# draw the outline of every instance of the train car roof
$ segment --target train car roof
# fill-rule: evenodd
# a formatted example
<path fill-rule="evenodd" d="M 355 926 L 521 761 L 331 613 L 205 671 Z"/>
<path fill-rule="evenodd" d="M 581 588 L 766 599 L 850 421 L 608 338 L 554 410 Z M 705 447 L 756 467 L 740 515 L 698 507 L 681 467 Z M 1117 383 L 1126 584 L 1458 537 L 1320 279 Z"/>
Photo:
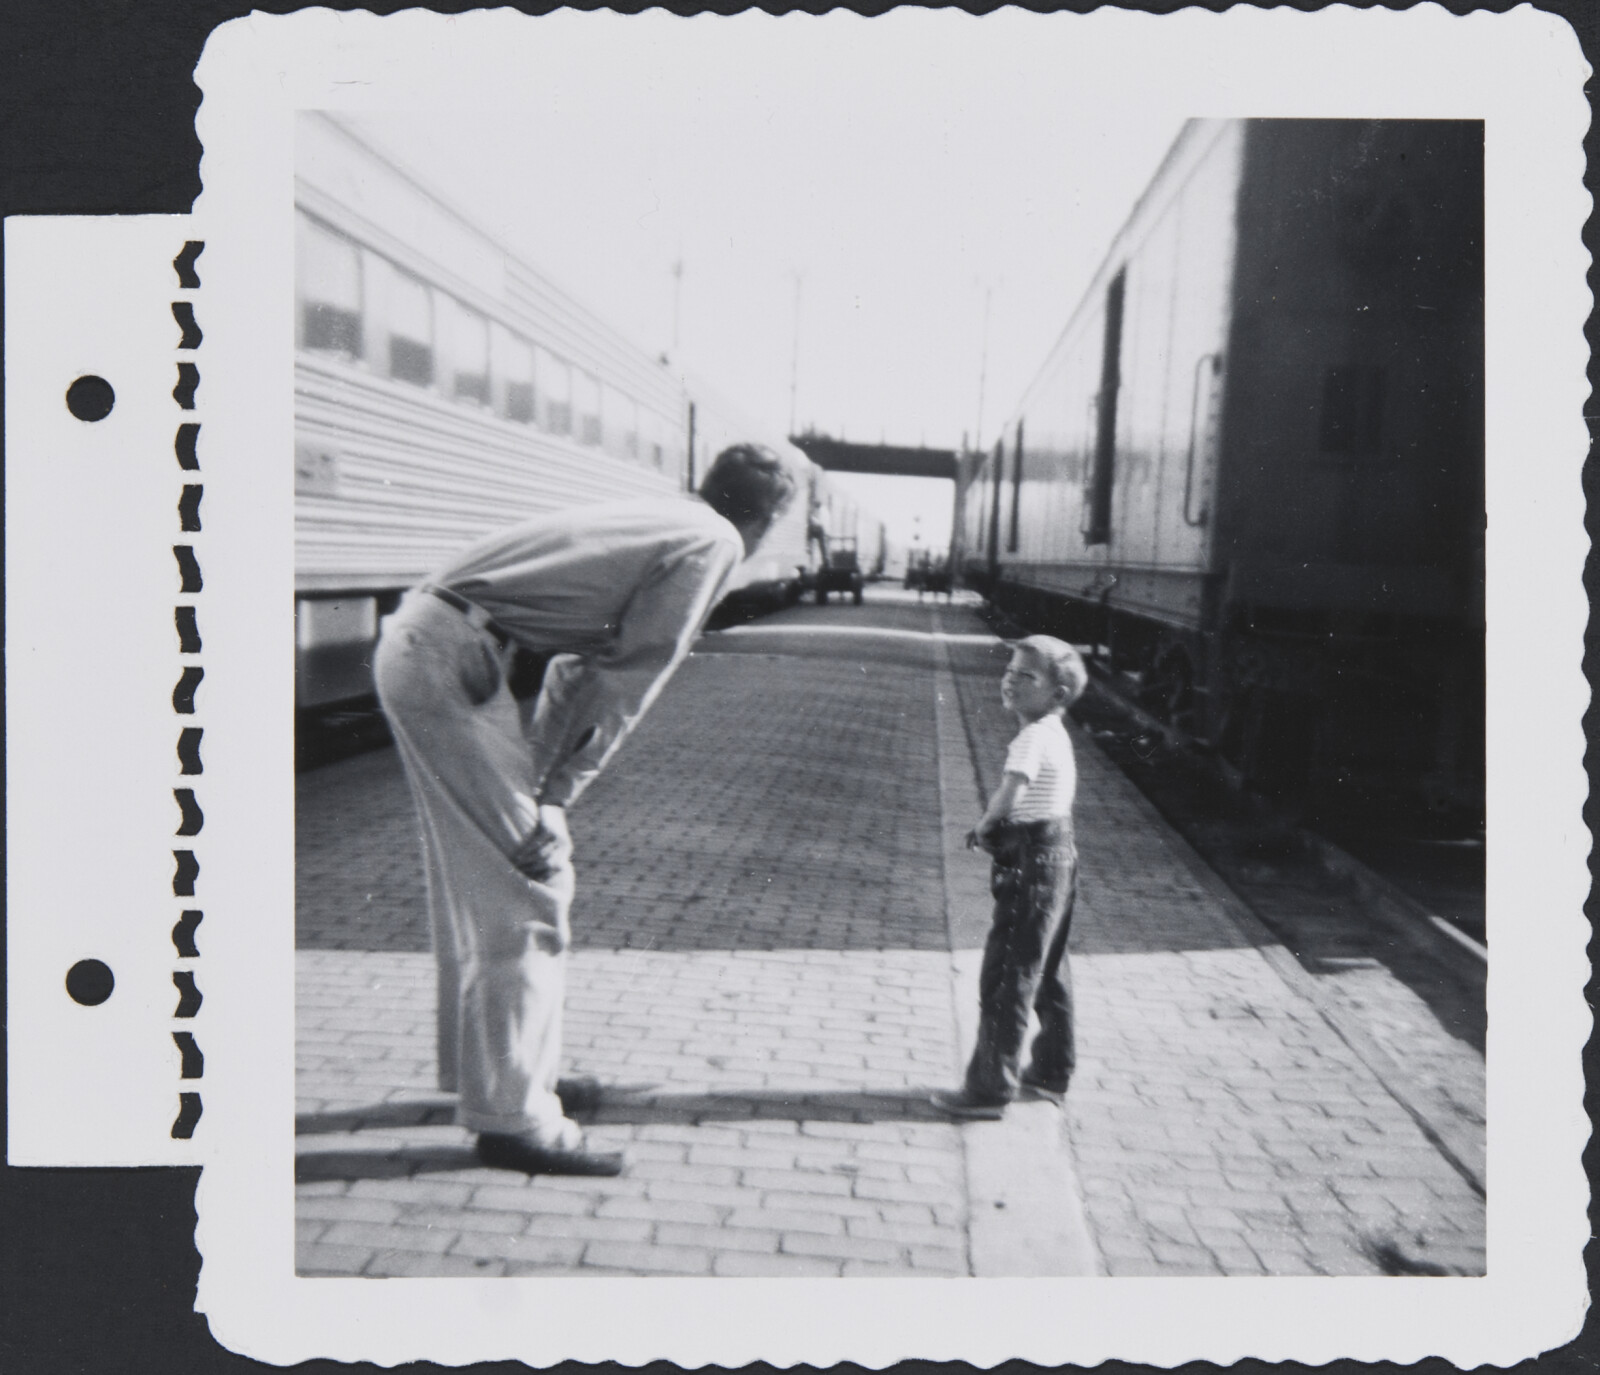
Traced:
<path fill-rule="evenodd" d="M 1243 119 L 1191 118 L 1186 120 L 1144 189 L 1137 198 L 1112 238 L 1096 269 L 1084 287 L 1065 324 L 1051 345 L 1041 365 L 1030 378 L 1016 404 L 1008 411 L 1004 429 L 1014 424 L 1035 388 L 1048 371 L 1059 350 L 1072 333 L 1083 313 L 1094 305 L 1120 259 L 1129 235 L 1145 218 L 1147 212 L 1169 187 L 1188 158 L 1201 156 L 1210 146 L 1198 147 L 1209 133 L 1215 141 L 1227 128 L 1250 123 Z"/>

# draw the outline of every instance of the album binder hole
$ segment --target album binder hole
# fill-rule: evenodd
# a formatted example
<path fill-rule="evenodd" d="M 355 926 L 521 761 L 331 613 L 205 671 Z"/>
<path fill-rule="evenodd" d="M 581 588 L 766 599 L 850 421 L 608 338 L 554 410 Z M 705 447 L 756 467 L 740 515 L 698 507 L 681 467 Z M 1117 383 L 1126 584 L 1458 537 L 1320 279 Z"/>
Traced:
<path fill-rule="evenodd" d="M 69 387 L 66 393 L 66 404 L 71 414 L 79 420 L 87 422 L 97 422 L 109 415 L 115 405 L 115 394 L 111 385 L 103 378 L 93 375 L 84 375 L 76 379 Z"/>
<path fill-rule="evenodd" d="M 68 995 L 82 1006 L 96 1006 L 102 1004 L 111 996 L 115 981 L 111 969 L 102 961 L 95 959 L 83 959 L 74 964 L 67 973 L 65 983 Z"/>

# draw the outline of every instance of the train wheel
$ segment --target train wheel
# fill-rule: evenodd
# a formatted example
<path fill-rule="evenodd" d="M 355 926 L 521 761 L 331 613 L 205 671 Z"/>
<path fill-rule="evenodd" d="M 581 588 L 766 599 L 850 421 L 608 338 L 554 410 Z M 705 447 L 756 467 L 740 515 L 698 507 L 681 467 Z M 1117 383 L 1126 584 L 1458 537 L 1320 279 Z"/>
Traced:
<path fill-rule="evenodd" d="M 1143 706 L 1166 723 L 1184 731 L 1192 731 L 1195 725 L 1195 707 L 1194 674 L 1187 655 L 1180 649 L 1171 649 L 1159 657 L 1141 695 Z"/>
<path fill-rule="evenodd" d="M 1256 686 L 1244 690 L 1231 705 L 1230 717 L 1223 741 L 1223 754 L 1238 768 L 1251 788 L 1271 798 L 1287 815 L 1293 815 L 1304 801 L 1315 745 L 1315 704 L 1291 694 Z"/>

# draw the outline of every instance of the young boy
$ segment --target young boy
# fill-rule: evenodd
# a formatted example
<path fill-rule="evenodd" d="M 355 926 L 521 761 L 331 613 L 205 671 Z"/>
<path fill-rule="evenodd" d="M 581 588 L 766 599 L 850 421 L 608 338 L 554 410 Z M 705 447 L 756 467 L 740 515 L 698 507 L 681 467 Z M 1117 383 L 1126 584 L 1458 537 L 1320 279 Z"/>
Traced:
<path fill-rule="evenodd" d="M 1061 1103 L 1075 1063 L 1071 985 L 1066 948 L 1075 891 L 1076 857 L 1071 818 L 1076 779 L 1073 751 L 1064 726 L 1064 713 L 1088 685 L 1085 665 L 1074 647 L 1050 636 L 1030 636 L 1016 643 L 1001 683 L 1001 699 L 1021 726 L 1007 753 L 1002 781 L 967 844 L 992 854 L 991 890 L 996 903 L 980 973 L 980 1022 L 977 1043 L 961 1090 L 934 1092 L 932 1102 L 958 1120 L 998 1120 L 1018 1093 Z M 1021 1068 L 1021 1054 L 1031 1007 L 1041 1022 L 1027 1069 Z"/>

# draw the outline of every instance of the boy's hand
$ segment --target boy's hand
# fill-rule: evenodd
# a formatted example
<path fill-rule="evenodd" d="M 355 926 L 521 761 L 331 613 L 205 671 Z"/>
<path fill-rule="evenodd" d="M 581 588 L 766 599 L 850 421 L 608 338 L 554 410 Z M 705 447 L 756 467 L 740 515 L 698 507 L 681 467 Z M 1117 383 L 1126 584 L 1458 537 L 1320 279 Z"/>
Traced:
<path fill-rule="evenodd" d="M 975 849 L 987 852 L 988 848 L 987 838 L 981 825 L 967 833 L 965 841 L 967 850 Z"/>

